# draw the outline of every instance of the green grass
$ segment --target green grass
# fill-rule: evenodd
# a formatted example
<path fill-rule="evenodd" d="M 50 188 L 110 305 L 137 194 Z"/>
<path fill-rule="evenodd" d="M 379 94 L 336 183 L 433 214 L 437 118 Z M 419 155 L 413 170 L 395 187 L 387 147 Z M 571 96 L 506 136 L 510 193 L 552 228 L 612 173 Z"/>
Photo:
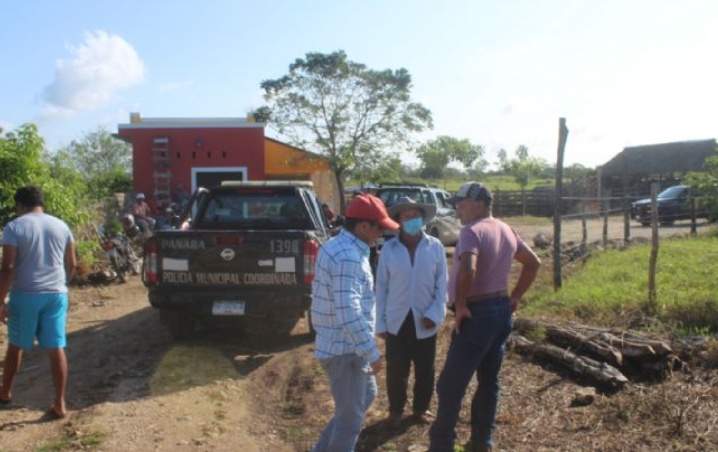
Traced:
<path fill-rule="evenodd" d="M 695 238 L 687 237 L 661 241 L 657 260 L 656 277 L 657 300 L 655 307 L 655 315 L 651 316 L 648 291 L 648 275 L 650 252 L 650 244 L 632 246 L 625 249 L 594 253 L 586 262 L 566 271 L 561 290 L 556 293 L 546 279 L 551 277 L 551 271 L 543 271 L 543 279 L 527 294 L 525 305 L 522 309 L 524 315 L 565 318 L 608 324 L 625 324 L 649 317 L 682 332 L 718 332 L 718 279 L 716 275 L 716 251 L 718 247 L 718 234 L 713 233 Z"/>

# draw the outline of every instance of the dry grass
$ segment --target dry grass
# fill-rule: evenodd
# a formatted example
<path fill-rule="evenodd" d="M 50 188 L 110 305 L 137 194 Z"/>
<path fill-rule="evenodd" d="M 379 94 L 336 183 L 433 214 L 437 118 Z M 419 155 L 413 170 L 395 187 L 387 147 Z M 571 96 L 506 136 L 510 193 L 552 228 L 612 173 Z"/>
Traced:
<path fill-rule="evenodd" d="M 718 450 L 718 386 L 718 370 L 703 367 L 715 353 L 717 347 L 708 343 L 684 370 L 675 373 L 663 382 L 654 384 L 630 383 L 622 390 L 613 394 L 600 393 L 592 405 L 581 407 L 573 407 L 574 392 L 584 384 L 557 370 L 531 362 L 517 354 L 508 351 L 501 373 L 502 391 L 495 435 L 498 450 L 516 451 L 559 450 L 573 451 Z M 333 404 L 326 380 L 317 361 L 312 357 L 313 349 L 310 343 L 280 361 L 272 362 L 252 378 L 256 387 L 255 409 L 297 450 L 307 451 L 333 412 Z M 391 428 L 384 422 L 388 408 L 384 378 L 383 374 L 378 379 L 380 393 L 369 412 L 356 451 L 421 451 L 428 445 L 428 426 L 411 424 L 407 419 L 397 427 Z M 469 438 L 469 410 L 470 396 L 475 387 L 473 382 L 465 397 L 457 433 L 461 444 Z M 440 333 L 437 357 L 437 370 L 442 368 L 449 341 L 451 323 L 450 318 Z"/>

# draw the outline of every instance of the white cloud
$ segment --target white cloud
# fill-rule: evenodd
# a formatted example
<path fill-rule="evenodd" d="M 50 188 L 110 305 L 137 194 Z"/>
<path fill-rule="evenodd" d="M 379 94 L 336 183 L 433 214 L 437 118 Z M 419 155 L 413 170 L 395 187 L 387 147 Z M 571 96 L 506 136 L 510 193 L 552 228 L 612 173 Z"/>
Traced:
<path fill-rule="evenodd" d="M 146 68 L 134 48 L 120 36 L 111 35 L 104 31 L 87 32 L 81 45 L 68 47 L 71 58 L 57 60 L 55 67 L 55 80 L 45 88 L 42 96 L 48 107 L 44 113 L 48 116 L 65 115 L 97 109 L 109 103 L 115 92 L 141 82 L 144 78 Z"/>

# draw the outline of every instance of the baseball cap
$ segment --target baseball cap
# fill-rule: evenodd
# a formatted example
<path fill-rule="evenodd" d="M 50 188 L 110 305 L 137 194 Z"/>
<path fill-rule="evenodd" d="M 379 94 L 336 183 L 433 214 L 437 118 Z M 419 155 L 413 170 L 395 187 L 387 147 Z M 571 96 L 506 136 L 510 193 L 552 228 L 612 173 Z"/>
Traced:
<path fill-rule="evenodd" d="M 396 230 L 400 227 L 398 223 L 389 217 L 386 208 L 381 200 L 374 196 L 367 194 L 359 194 L 354 197 L 347 206 L 345 213 L 345 217 L 359 220 L 376 221 L 382 229 L 389 230 Z"/>
<path fill-rule="evenodd" d="M 137 193 L 136 195 L 136 199 L 145 199 L 145 197 L 144 193 Z"/>
<path fill-rule="evenodd" d="M 482 200 L 490 203 L 492 199 L 492 195 L 489 189 L 484 185 L 478 182 L 472 181 L 463 184 L 455 195 L 447 199 L 447 202 L 453 205 L 458 201 L 462 199 L 470 199 L 475 201 Z"/>

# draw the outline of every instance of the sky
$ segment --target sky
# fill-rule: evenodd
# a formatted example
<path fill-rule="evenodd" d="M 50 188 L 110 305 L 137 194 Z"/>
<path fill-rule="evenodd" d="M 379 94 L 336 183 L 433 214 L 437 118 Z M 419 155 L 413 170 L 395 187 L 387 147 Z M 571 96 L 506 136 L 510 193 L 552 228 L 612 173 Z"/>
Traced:
<path fill-rule="evenodd" d="M 432 111 L 434 128 L 420 135 L 423 141 L 445 134 L 484 146 L 486 159 L 493 163 L 502 147 L 511 154 L 520 144 L 528 147 L 530 154 L 555 165 L 557 157 L 559 118 L 564 117 L 569 130 L 564 163 L 596 168 L 628 146 L 710 138 L 718 136 L 718 3 L 714 0 L 505 0 L 499 1 L 477 0 L 323 0 L 283 1 L 207 0 L 101 1 L 79 0 L 4 0 L 0 36 L 3 63 L 0 72 L 0 126 L 6 132 L 29 122 L 37 124 L 49 150 L 55 150 L 101 127 L 116 133 L 118 124 L 129 122 L 129 112 L 139 112 L 142 117 L 242 117 L 263 104 L 260 82 L 287 75 L 289 64 L 309 52 L 345 51 L 349 59 L 377 70 L 406 68 L 412 76 L 412 98 Z M 404 157 L 409 164 L 417 161 L 410 154 Z"/>

